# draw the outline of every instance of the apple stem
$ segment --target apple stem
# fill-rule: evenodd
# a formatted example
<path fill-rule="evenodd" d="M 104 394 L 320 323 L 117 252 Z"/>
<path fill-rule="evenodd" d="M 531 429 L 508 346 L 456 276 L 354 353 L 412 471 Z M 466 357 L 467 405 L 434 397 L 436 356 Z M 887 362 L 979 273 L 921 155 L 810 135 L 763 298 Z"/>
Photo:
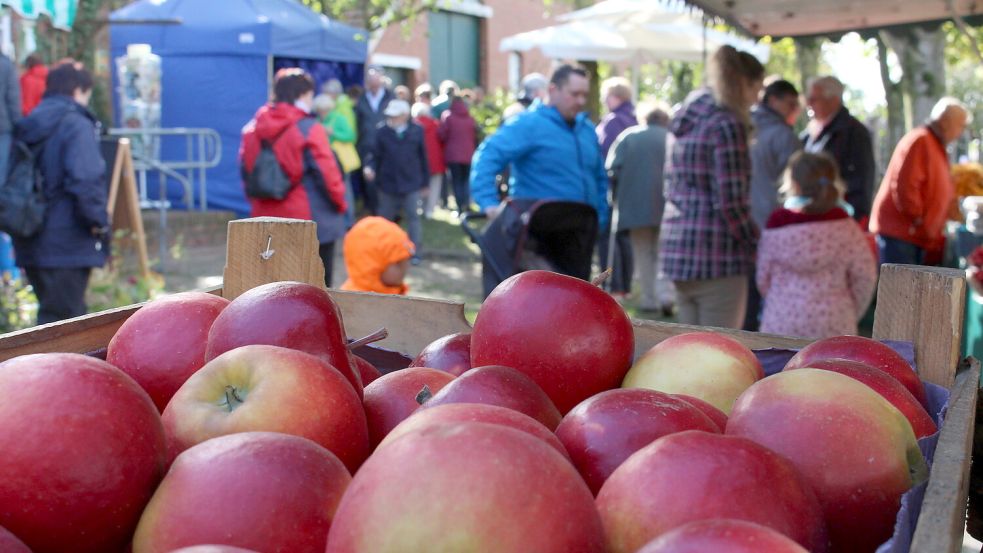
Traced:
<path fill-rule="evenodd" d="M 389 334 L 387 328 L 383 327 L 369 335 L 351 342 L 347 346 L 348 350 L 350 351 L 362 346 L 383 340 L 388 337 Z"/>
<path fill-rule="evenodd" d="M 591 284 L 600 288 L 606 280 L 611 276 L 614 271 L 610 267 L 605 270 L 592 279 Z"/>
<path fill-rule="evenodd" d="M 240 404 L 244 402 L 242 398 L 238 395 L 237 390 L 234 386 L 228 385 L 225 388 L 225 393 L 226 405 L 229 412 L 232 412 L 238 404 Z"/>
<path fill-rule="evenodd" d="M 429 386 L 425 384 L 421 390 L 416 396 L 415 399 L 418 404 L 422 405 L 432 398 L 433 394 Z"/>

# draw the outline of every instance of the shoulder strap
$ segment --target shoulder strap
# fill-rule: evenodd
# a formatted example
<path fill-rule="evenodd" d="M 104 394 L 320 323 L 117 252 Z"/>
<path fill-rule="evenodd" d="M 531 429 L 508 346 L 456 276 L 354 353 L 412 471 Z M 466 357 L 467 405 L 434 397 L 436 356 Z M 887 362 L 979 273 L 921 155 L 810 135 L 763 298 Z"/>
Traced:
<path fill-rule="evenodd" d="M 302 136 L 306 138 L 308 135 L 311 129 L 317 121 L 314 117 L 308 116 L 298 121 L 296 124 L 301 133 Z"/>

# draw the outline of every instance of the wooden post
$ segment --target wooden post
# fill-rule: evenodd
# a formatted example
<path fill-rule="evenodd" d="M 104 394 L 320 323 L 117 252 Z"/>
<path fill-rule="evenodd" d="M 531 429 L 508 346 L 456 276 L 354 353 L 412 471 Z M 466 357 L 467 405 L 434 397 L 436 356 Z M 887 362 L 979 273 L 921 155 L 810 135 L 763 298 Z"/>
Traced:
<path fill-rule="evenodd" d="M 873 334 L 874 339 L 906 340 L 914 343 L 916 367 L 922 379 L 948 388 L 952 386 L 959 361 L 965 304 L 966 285 L 964 272 L 955 269 L 889 264 L 881 265 Z"/>
<path fill-rule="evenodd" d="M 224 273 L 223 296 L 230 300 L 255 286 L 278 281 L 297 281 L 324 287 L 324 268 L 318 253 L 319 244 L 316 233 L 316 223 L 310 221 L 270 217 L 260 217 L 233 221 L 228 223 L 227 255 Z"/>

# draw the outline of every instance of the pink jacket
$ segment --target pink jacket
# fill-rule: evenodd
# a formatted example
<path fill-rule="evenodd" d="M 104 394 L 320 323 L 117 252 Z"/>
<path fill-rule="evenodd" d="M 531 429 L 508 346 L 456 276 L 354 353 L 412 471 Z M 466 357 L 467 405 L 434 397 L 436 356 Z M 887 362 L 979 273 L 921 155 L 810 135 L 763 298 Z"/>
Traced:
<path fill-rule="evenodd" d="M 857 333 L 857 323 L 872 299 L 877 279 L 876 261 L 859 226 L 850 218 L 794 224 L 764 230 L 759 243 L 756 275 L 758 287 L 765 301 L 761 325 L 762 332 L 811 338 L 820 338 Z"/>

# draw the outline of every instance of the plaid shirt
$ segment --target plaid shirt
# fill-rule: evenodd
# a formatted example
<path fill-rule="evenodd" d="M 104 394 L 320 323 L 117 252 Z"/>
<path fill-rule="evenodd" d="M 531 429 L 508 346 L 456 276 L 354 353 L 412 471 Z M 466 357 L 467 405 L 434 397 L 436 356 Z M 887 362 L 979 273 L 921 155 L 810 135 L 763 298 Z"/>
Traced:
<path fill-rule="evenodd" d="M 673 280 L 698 280 L 748 274 L 752 268 L 759 231 L 750 214 L 750 165 L 747 128 L 733 114 L 716 104 L 708 90 L 693 93 L 671 124 L 669 142 L 670 157 L 665 168 L 665 190 L 666 206 L 661 228 L 659 254 L 666 275 Z"/>

